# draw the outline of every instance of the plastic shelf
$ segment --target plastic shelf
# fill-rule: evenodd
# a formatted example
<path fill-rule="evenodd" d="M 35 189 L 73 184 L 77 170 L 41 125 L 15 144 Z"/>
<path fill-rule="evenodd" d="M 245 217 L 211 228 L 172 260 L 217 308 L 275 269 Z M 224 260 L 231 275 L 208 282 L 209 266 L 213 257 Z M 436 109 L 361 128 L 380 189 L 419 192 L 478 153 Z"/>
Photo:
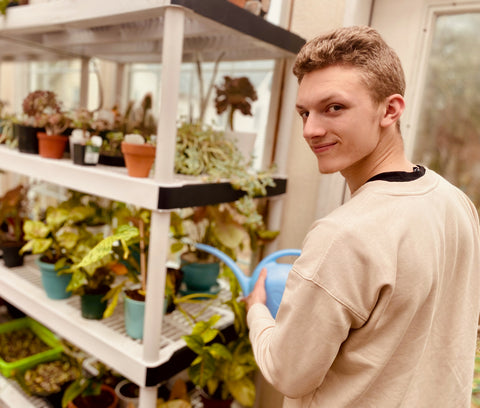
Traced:
<path fill-rule="evenodd" d="M 100 320 L 91 320 L 83 318 L 80 311 L 80 299 L 77 295 L 64 300 L 52 300 L 47 297 L 42 287 L 40 272 L 34 262 L 34 256 L 28 256 L 23 267 L 9 268 L 0 265 L 0 296 L 65 339 L 75 344 L 80 344 L 83 350 L 99 359 L 132 381 L 142 386 L 152 386 L 157 385 L 187 367 L 193 358 L 180 336 L 191 333 L 191 326 L 182 313 L 176 310 L 166 315 L 159 311 L 158 318 L 163 320 L 160 347 L 157 361 L 147 364 L 142 357 L 142 341 L 132 339 L 127 335 L 124 327 L 123 306 L 122 299 L 111 317 Z M 204 310 L 206 304 L 184 304 L 183 308 L 193 315 L 198 315 L 202 319 L 208 319 L 215 314 L 220 314 L 219 328 L 228 331 L 233 319 L 232 312 L 221 303 L 230 296 L 230 292 L 222 282 L 222 289 L 217 299 L 209 302 L 209 307 Z"/>

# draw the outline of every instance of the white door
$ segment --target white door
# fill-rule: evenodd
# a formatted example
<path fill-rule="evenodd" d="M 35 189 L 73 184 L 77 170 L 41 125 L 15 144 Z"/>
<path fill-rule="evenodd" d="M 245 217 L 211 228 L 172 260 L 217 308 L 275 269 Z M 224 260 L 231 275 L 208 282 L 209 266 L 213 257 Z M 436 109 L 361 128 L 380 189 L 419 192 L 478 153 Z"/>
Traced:
<path fill-rule="evenodd" d="M 463 190 L 480 206 L 480 1 L 458 1 L 454 3 L 440 0 L 377 0 L 374 4 L 371 23 L 397 52 L 402 60 L 407 80 L 407 108 L 402 119 L 402 129 L 407 152 L 413 161 L 424 164 L 437 171 Z"/>

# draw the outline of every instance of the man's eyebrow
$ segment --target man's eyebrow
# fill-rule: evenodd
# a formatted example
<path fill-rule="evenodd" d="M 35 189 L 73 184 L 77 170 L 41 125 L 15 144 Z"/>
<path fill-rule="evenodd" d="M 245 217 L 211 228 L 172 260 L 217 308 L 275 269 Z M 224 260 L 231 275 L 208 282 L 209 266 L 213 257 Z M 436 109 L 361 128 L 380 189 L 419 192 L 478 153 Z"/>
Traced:
<path fill-rule="evenodd" d="M 316 101 L 315 100 L 315 105 L 323 105 L 329 102 L 338 98 L 343 98 L 342 94 L 337 92 L 333 92 L 320 99 Z M 298 103 L 295 105 L 297 110 L 300 109 L 304 109 L 304 106 L 300 103 Z"/>

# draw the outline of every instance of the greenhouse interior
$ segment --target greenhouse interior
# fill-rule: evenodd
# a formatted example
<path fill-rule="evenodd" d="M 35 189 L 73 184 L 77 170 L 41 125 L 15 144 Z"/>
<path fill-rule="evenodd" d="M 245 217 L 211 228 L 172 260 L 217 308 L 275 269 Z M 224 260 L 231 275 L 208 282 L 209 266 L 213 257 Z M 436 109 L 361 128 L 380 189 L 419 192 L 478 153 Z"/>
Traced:
<path fill-rule="evenodd" d="M 302 266 L 302 248 L 308 244 L 307 234 L 325 217 L 357 198 L 343 172 L 319 172 L 320 165 L 306 140 L 313 113 L 304 114 L 300 96 L 314 93 L 300 86 L 317 71 L 307 71 L 301 79 L 293 73 L 299 51 L 314 38 L 342 27 L 367 26 L 375 29 L 399 57 L 406 81 L 404 112 L 398 122 L 406 158 L 449 181 L 480 208 L 480 166 L 475 161 L 480 152 L 480 34 L 480 1 L 396 0 L 4 0 L 0 2 L 0 348 L 0 408 L 153 408 L 410 407 L 480 408 L 480 341 L 468 361 L 468 385 L 461 398 L 449 395 L 444 405 L 426 405 L 409 398 L 386 405 L 354 398 L 348 405 L 320 396 L 334 380 L 336 366 L 330 355 L 319 378 L 300 379 L 310 370 L 298 370 L 298 392 L 275 378 L 294 368 L 271 361 L 263 371 L 262 344 L 252 346 L 249 329 L 260 308 L 249 303 L 267 266 L 287 276 Z M 280 307 L 285 281 L 277 304 L 271 307 L 267 285 L 268 331 L 289 323 L 288 306 Z M 306 354 L 309 333 L 297 333 L 297 351 L 286 347 L 285 355 Z M 341 341 L 353 341 L 362 328 L 352 325 Z M 319 351 L 333 339 L 323 334 L 314 340 Z M 448 338 L 467 338 L 452 327 L 443 327 Z M 353 393 L 349 384 L 336 384 L 337 395 Z M 335 353 L 348 354 L 350 349 L 339 344 Z M 286 288 L 293 293 L 295 281 L 289 276 Z M 328 311 L 317 319 L 336 318 Z M 474 337 L 469 344 L 477 341 L 478 312 Z M 368 371 L 371 361 L 358 370 Z"/>

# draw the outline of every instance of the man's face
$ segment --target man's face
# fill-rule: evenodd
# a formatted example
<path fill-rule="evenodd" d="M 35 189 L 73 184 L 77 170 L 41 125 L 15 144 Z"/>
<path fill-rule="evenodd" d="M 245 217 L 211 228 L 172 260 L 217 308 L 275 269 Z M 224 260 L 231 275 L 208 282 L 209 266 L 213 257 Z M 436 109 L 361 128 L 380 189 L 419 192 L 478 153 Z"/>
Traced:
<path fill-rule="evenodd" d="M 385 110 L 383 104 L 374 103 L 367 88 L 361 80 L 360 72 L 356 68 L 341 66 L 331 66 L 305 74 L 300 84 L 297 97 L 297 110 L 303 121 L 303 134 L 305 139 L 317 158 L 319 171 L 325 173 L 343 172 L 369 170 L 363 168 L 369 157 L 375 150 L 380 139 L 380 121 Z"/>

